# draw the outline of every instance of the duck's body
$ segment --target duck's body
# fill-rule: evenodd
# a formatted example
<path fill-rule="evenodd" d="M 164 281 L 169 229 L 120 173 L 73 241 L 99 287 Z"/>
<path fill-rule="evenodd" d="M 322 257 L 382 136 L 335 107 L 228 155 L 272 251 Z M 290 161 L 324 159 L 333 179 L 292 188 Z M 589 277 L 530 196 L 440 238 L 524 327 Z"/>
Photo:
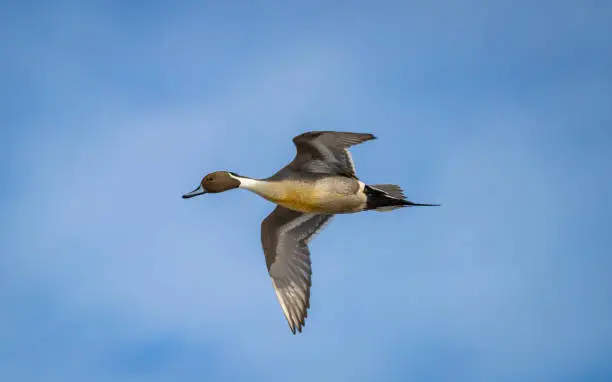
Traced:
<path fill-rule="evenodd" d="M 261 224 L 261 239 L 269 272 L 279 301 L 292 332 L 301 331 L 304 325 L 310 298 L 311 268 L 308 243 L 335 214 L 355 213 L 368 210 L 387 211 L 402 207 L 417 206 L 434 206 L 430 204 L 420 204 L 407 201 L 400 186 L 385 184 L 368 186 L 357 178 L 349 147 L 375 138 L 372 134 L 324 131 L 315 131 L 302 134 L 293 139 L 297 152 L 294 160 L 271 177 L 264 179 L 255 179 L 241 176 L 231 172 L 221 171 L 207 175 L 196 190 L 182 196 L 186 198 L 205 193 L 216 193 L 235 188 L 243 188 L 253 192 L 278 206 Z"/>
<path fill-rule="evenodd" d="M 264 180 L 259 180 L 237 177 L 241 182 L 241 188 L 247 189 L 276 204 L 295 211 L 307 213 L 316 213 L 335 214 L 359 212 L 366 208 L 367 197 L 363 191 L 366 184 L 358 180 L 341 176 L 333 176 L 322 174 L 303 174 L 299 176 L 272 177 Z"/>

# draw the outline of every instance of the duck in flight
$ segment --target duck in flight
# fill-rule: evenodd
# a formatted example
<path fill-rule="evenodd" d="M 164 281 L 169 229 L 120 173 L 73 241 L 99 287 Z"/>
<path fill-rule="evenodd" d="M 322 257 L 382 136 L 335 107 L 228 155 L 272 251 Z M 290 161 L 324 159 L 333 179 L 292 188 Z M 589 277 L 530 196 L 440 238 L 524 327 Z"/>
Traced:
<path fill-rule="evenodd" d="M 423 206 L 438 206 L 438 204 L 428 204 L 414 203 L 406 199 L 401 187 L 391 184 L 367 185 L 357 178 L 353 161 L 347 148 L 377 138 L 371 134 L 327 131 L 314 131 L 301 134 L 293 139 L 297 152 L 293 161 L 267 179 L 254 179 L 226 171 L 216 171 L 205 176 L 195 190 L 184 195 L 184 199 L 208 193 L 217 193 L 238 188 L 246 189 L 278 205 L 261 223 L 261 240 L 267 266 L 276 295 L 292 332 L 302 331 L 310 304 L 311 264 L 308 243 L 335 214 L 353 213 L 370 210 L 382 212 L 404 207 Z"/>

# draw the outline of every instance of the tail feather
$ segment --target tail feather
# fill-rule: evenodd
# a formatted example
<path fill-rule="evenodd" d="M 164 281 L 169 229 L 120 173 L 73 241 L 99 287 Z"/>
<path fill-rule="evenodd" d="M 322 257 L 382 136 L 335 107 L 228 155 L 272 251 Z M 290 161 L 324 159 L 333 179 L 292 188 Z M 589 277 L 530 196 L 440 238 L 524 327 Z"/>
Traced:
<path fill-rule="evenodd" d="M 408 200 L 405 200 L 406 204 L 406 206 L 441 206 L 441 204 L 434 204 L 416 203 L 412 202 Z"/>
<path fill-rule="evenodd" d="M 404 207 L 425 206 L 440 206 L 440 204 L 435 204 L 415 203 L 407 200 L 400 186 L 389 184 L 382 184 L 378 185 L 366 186 L 364 190 L 367 196 L 367 203 L 366 210 L 374 210 L 378 212 L 385 212 Z"/>
<path fill-rule="evenodd" d="M 394 198 L 401 199 L 405 199 L 405 196 L 403 191 L 401 187 L 397 185 L 391 184 L 378 184 L 376 185 L 372 185 L 368 187 L 370 187 L 381 191 Z"/>

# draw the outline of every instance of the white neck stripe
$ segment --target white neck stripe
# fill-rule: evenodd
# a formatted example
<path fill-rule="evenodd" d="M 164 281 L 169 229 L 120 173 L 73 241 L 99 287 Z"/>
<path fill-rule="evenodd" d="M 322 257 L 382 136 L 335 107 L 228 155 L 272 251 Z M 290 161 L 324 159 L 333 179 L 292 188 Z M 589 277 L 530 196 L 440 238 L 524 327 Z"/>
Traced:
<path fill-rule="evenodd" d="M 248 189 L 249 190 L 254 191 L 261 182 L 261 181 L 254 179 L 238 176 L 237 176 L 230 174 L 231 177 L 238 180 L 240 183 L 240 188 Z"/>

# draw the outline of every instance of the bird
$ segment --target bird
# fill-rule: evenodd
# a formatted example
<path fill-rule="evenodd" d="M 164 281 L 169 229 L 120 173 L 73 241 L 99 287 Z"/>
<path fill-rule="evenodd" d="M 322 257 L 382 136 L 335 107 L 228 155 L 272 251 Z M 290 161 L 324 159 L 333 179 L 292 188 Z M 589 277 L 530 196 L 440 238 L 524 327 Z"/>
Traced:
<path fill-rule="evenodd" d="M 296 155 L 290 163 L 268 178 L 258 179 L 242 176 L 230 171 L 215 171 L 204 176 L 196 189 L 181 196 L 186 199 L 205 194 L 213 194 L 235 189 L 246 189 L 275 204 L 275 209 L 261 222 L 261 242 L 269 275 L 277 298 L 292 333 L 302 332 L 310 305 L 310 291 L 312 283 L 312 274 L 309 243 L 332 219 L 334 215 L 370 211 L 385 212 L 405 207 L 426 206 L 440 206 L 440 204 L 429 204 L 417 203 L 407 200 L 401 187 L 394 184 L 381 184 L 367 185 L 357 177 L 353 160 L 348 148 L 377 138 L 373 134 L 335 131 L 309 131 L 294 137 L 293 142 L 296 148 Z"/>

